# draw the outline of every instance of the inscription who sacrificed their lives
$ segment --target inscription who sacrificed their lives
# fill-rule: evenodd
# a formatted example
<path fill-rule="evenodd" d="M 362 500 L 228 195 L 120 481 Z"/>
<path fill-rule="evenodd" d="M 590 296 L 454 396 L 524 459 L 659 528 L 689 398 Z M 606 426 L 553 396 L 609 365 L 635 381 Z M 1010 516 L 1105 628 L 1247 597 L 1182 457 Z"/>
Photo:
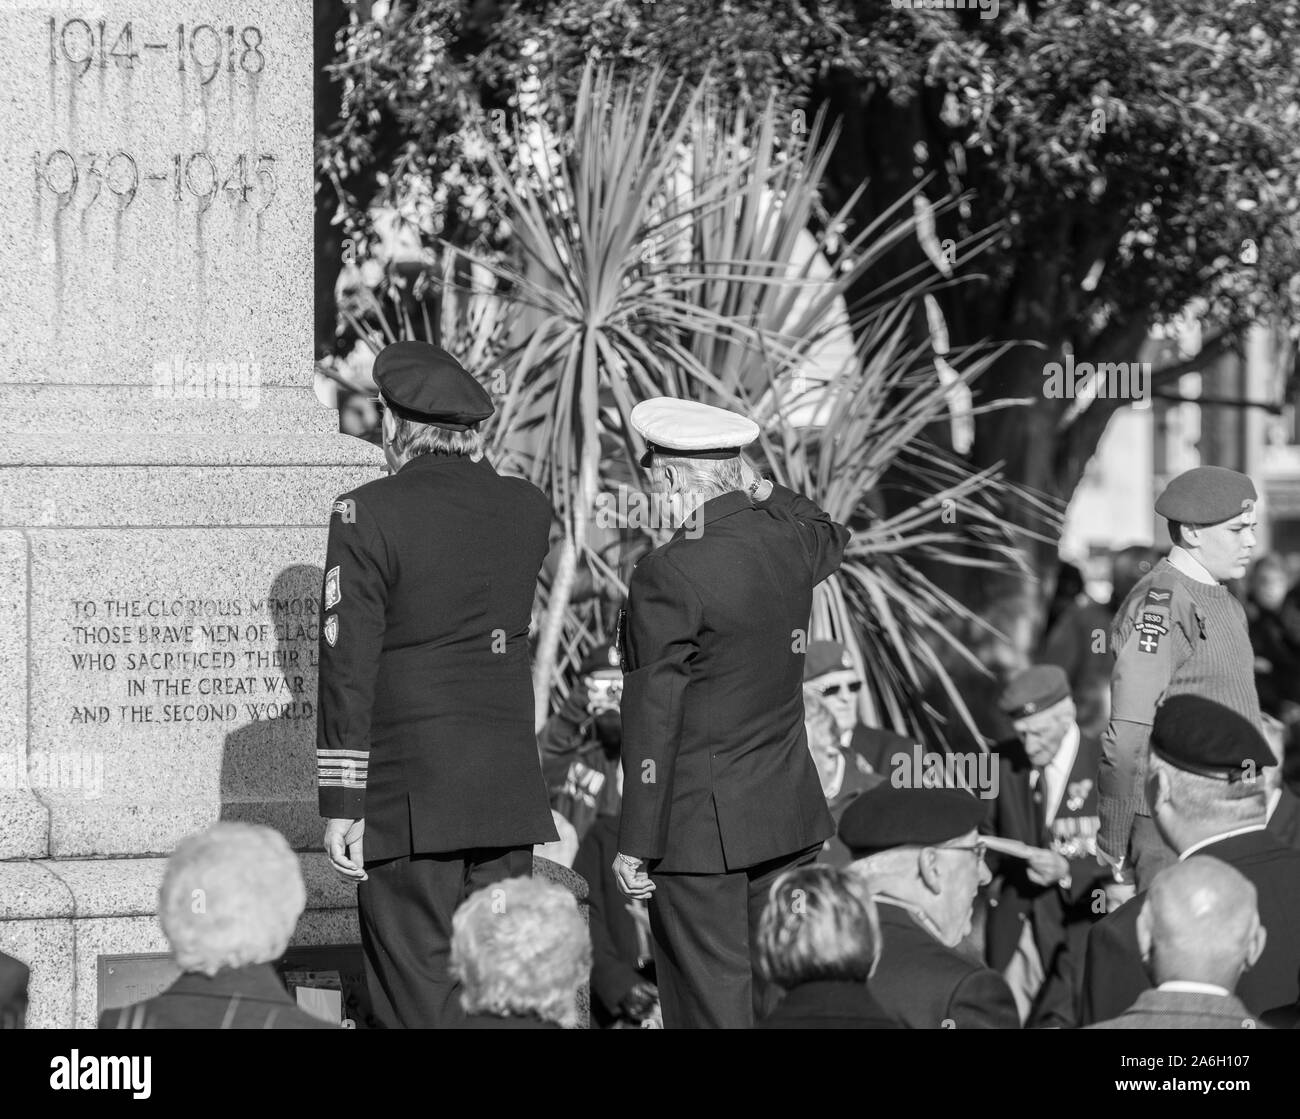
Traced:
<path fill-rule="evenodd" d="M 221 199 L 238 206 L 252 206 L 258 215 L 268 208 L 276 196 L 275 155 L 243 151 L 219 161 L 207 150 L 170 153 L 143 164 L 135 153 L 122 150 L 74 152 L 61 148 L 32 154 L 37 187 L 57 195 L 60 211 L 77 201 L 82 212 L 116 195 L 119 212 L 128 209 L 143 186 L 168 191 L 175 203 L 194 198 L 201 213 Z M 47 19 L 49 63 L 54 74 L 64 73 L 76 84 L 96 73 L 126 73 L 148 67 L 166 67 L 206 88 L 222 74 L 230 81 L 246 79 L 253 92 L 268 62 L 262 29 L 252 26 L 179 23 L 156 36 L 137 29 L 135 21 L 118 22 L 101 19 Z"/>
<path fill-rule="evenodd" d="M 319 604 L 313 596 L 278 599 L 210 599 L 72 600 L 70 666 L 79 674 L 120 676 L 122 702 L 73 705 L 69 718 L 73 724 L 230 723 L 258 720 L 315 718 L 315 707 L 309 695 L 315 688 Z"/>

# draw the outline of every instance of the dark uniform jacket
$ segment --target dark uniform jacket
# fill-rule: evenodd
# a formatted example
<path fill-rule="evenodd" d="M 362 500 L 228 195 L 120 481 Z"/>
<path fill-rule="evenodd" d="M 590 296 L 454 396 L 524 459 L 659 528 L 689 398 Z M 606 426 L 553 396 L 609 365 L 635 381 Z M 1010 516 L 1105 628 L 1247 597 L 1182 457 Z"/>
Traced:
<path fill-rule="evenodd" d="M 881 957 L 868 986 L 885 1013 L 909 1028 L 1018 1029 L 1021 1021 L 1012 995 L 1002 976 L 962 952 L 944 945 L 917 922 L 907 910 L 877 897 L 882 939 Z"/>
<path fill-rule="evenodd" d="M 891 776 L 896 758 L 907 758 L 906 764 L 910 765 L 915 744 L 914 740 L 887 729 L 868 726 L 859 721 L 853 729 L 850 741 L 852 750 L 867 761 L 875 773 L 887 779 Z"/>
<path fill-rule="evenodd" d="M 523 846 L 556 839 L 537 755 L 527 634 L 538 573 L 547 548 L 551 512 L 548 500 L 526 480 L 500 477 L 488 461 L 429 454 L 410 459 L 395 475 L 369 483 L 337 500 L 331 518 L 321 616 L 318 733 L 320 812 L 329 818 L 364 818 L 366 860 L 485 847 Z"/>
<path fill-rule="evenodd" d="M 753 503 L 744 492 L 730 492 L 706 502 L 697 511 L 700 532 L 679 529 L 669 542 L 641 560 L 631 578 L 624 636 L 623 753 L 624 781 L 620 852 L 647 859 L 662 872 L 724 873 L 820 845 L 834 830 L 805 737 L 802 674 L 814 586 L 838 568 L 849 533 L 810 501 L 777 484 L 767 502 Z"/>
<path fill-rule="evenodd" d="M 866 984 L 849 981 L 815 981 L 802 984 L 791 989 L 777 1007 L 754 1028 L 760 1029 L 895 1029 L 902 1028 L 877 1003 Z"/>
<path fill-rule="evenodd" d="M 1086 1027 L 1092 1029 L 1227 1029 L 1260 1028 L 1261 1022 L 1234 996 L 1220 996 L 1209 993 L 1151 990 L 1142 991 L 1132 1007 L 1117 1017 Z"/>
<path fill-rule="evenodd" d="M 835 796 L 827 799 L 827 805 L 837 829 L 845 811 L 858 796 L 882 783 L 886 778 L 874 770 L 866 759 L 850 745 L 850 749 L 841 749 L 845 764 L 841 785 Z M 854 861 L 851 853 L 836 833 L 828 838 L 817 861 L 838 868 L 844 868 Z"/>
<path fill-rule="evenodd" d="M 103 1011 L 98 1024 L 101 1029 L 334 1029 L 336 1025 L 301 1010 L 287 993 L 270 963 L 223 969 L 211 977 L 198 973 L 184 973 L 168 988 L 157 996 L 122 1008 Z"/>
<path fill-rule="evenodd" d="M 1214 857 L 1231 865 L 1256 886 L 1260 920 L 1268 934 L 1261 958 L 1239 981 L 1237 995 L 1254 1015 L 1297 1000 L 1300 991 L 1300 853 L 1286 846 L 1267 830 L 1250 832 L 1207 845 L 1196 853 Z M 1134 1003 L 1138 996 L 1151 985 L 1139 953 L 1135 923 L 1146 895 L 1140 893 L 1092 927 L 1087 940 L 1083 1008 L 1083 1022 L 1095 1022 L 1119 1016 Z"/>
<path fill-rule="evenodd" d="M 1013 959 L 1025 920 L 1031 921 L 1036 945 L 1045 971 L 1067 989 L 1051 993 L 1065 1004 L 1058 1008 L 1071 1022 L 1082 980 L 1083 948 L 1088 927 L 1106 911 L 1094 895 L 1110 877 L 1110 871 L 1097 862 L 1098 796 L 1096 781 L 1101 751 L 1100 737 L 1081 735 L 1073 764 L 1050 827 L 1043 827 L 1029 782 L 1033 769 L 1018 739 L 998 744 L 999 792 L 994 804 L 990 831 L 997 836 L 1056 851 L 1068 860 L 1070 886 L 1041 886 L 1029 881 L 1027 862 L 1008 856 L 989 856 L 995 874 L 985 931 L 986 959 L 991 967 L 1001 972 Z M 1053 966 L 1059 952 L 1074 958 L 1069 967 L 1063 959 Z"/>
<path fill-rule="evenodd" d="M 28 982 L 30 973 L 26 964 L 0 951 L 0 1029 L 16 1029 L 24 1026 L 28 997 Z"/>

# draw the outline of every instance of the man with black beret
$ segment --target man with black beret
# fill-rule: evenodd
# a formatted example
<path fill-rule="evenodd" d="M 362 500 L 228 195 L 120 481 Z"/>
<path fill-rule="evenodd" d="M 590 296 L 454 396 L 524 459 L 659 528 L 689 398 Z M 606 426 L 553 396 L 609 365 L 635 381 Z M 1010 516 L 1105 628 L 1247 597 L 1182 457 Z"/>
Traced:
<path fill-rule="evenodd" d="M 1266 825 L 1270 784 L 1263 771 L 1277 760 L 1251 721 L 1234 711 L 1203 696 L 1181 695 L 1168 699 L 1157 712 L 1152 732 L 1147 794 L 1156 828 L 1182 861 L 1198 853 L 1215 857 L 1240 871 L 1256 887 L 1261 921 L 1267 931 L 1267 942 L 1261 956 L 1238 983 L 1237 994 L 1254 1015 L 1295 1000 L 1300 992 L 1300 854 L 1271 835 Z M 1141 893 L 1092 927 L 1086 949 L 1083 1020 L 1088 1023 L 1114 1018 L 1129 1008 L 1150 983 L 1138 945 L 1136 923 L 1146 896 Z"/>
<path fill-rule="evenodd" d="M 1110 864 L 1123 890 L 1144 889 L 1154 874 L 1176 858 L 1157 835 L 1143 794 L 1151 729 L 1157 707 L 1163 699 L 1186 694 L 1202 695 L 1229 708 L 1262 731 L 1262 722 L 1254 674 L 1254 661 L 1244 609 L 1224 584 L 1245 574 L 1255 542 L 1257 492 L 1248 476 L 1222 467 L 1198 467 L 1174 478 L 1156 502 L 1155 512 L 1167 520 L 1173 546 L 1169 555 L 1139 581 L 1117 612 L 1110 639 L 1115 661 L 1111 684 L 1111 715 L 1099 773 L 1100 813 L 1099 854 Z"/>
<path fill-rule="evenodd" d="M 464 1018 L 448 970 L 452 915 L 464 897 L 499 879 L 531 874 L 533 845 L 556 839 L 537 753 L 528 636 L 537 577 L 548 547 L 551 512 L 549 500 L 526 480 L 500 477 L 484 455 L 479 424 L 494 412 L 487 393 L 450 353 L 429 343 L 404 340 L 382 350 L 373 369 L 382 404 L 384 448 L 392 473 L 335 500 L 329 530 L 319 641 L 318 774 L 320 812 L 326 818 L 325 849 L 337 873 L 358 885 L 358 907 L 368 986 L 376 1016 L 388 1027 L 452 1026 Z"/>
<path fill-rule="evenodd" d="M 1109 870 L 1096 859 L 1097 809 L 1096 777 L 1101 753 L 1100 737 L 1083 733 L 1078 725 L 1069 678 L 1063 668 L 1049 664 L 1032 666 L 1013 676 L 999 697 L 999 706 L 1012 722 L 1017 738 L 996 745 L 1000 774 L 990 827 L 992 834 L 1027 845 L 1030 856 L 994 855 L 990 863 L 994 875 L 985 933 L 986 960 L 1008 980 L 1027 1027 L 1070 1027 L 1076 1024 L 1087 928 L 1106 910 L 1097 895 L 1110 880 Z"/>
<path fill-rule="evenodd" d="M 855 859 L 850 869 L 865 876 L 878 908 L 883 943 L 878 966 L 868 986 L 889 1015 L 910 1028 L 1020 1028 L 1020 1017 L 1006 981 L 962 944 L 971 931 L 973 905 L 979 888 L 990 881 L 978 828 L 986 813 L 986 803 L 957 788 L 897 787 L 889 780 L 855 798 L 841 819 L 838 834 Z"/>

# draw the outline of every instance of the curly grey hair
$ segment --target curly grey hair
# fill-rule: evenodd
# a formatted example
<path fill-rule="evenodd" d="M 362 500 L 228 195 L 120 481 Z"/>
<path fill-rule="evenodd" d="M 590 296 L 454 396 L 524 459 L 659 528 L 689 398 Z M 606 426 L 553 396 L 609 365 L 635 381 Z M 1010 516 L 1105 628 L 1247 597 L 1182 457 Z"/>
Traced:
<path fill-rule="evenodd" d="M 180 969 L 214 976 L 219 970 L 273 961 L 283 954 L 307 900 L 298 860 L 282 835 L 269 827 L 225 821 L 182 840 L 169 858 L 159 893 L 159 919 Z"/>
<path fill-rule="evenodd" d="M 572 894 L 560 886 L 537 879 L 520 877 L 501 880 L 472 894 L 453 915 L 450 970 L 464 984 L 460 1002 L 467 1013 L 511 1017 L 535 1016 L 571 1029 L 578 1024 L 577 991 L 590 973 L 592 954 L 590 935 Z"/>

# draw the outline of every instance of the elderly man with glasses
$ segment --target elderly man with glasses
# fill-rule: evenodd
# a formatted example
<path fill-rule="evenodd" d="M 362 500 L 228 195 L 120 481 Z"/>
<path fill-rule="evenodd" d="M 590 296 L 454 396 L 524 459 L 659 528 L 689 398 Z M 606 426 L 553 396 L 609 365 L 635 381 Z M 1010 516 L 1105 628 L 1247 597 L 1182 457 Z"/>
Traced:
<path fill-rule="evenodd" d="M 809 643 L 805 660 L 804 675 L 804 695 L 817 697 L 834 716 L 838 733 L 838 743 L 858 768 L 888 776 L 894 756 L 911 756 L 913 745 L 910 739 L 885 729 L 866 725 L 861 719 L 860 702 L 863 682 L 846 647 L 838 641 L 816 640 Z"/>
<path fill-rule="evenodd" d="M 872 994 L 885 1012 L 909 1028 L 1019 1028 L 1020 1020 L 1012 994 L 1002 976 L 984 965 L 965 942 L 971 931 L 973 907 L 978 890 L 990 880 L 984 861 L 985 849 L 977 830 L 985 815 L 985 804 L 961 789 L 900 787 L 887 782 L 859 796 L 846 810 L 838 834 L 855 858 L 849 870 L 864 876 L 878 909 L 883 943 L 879 963 L 870 984 Z"/>

